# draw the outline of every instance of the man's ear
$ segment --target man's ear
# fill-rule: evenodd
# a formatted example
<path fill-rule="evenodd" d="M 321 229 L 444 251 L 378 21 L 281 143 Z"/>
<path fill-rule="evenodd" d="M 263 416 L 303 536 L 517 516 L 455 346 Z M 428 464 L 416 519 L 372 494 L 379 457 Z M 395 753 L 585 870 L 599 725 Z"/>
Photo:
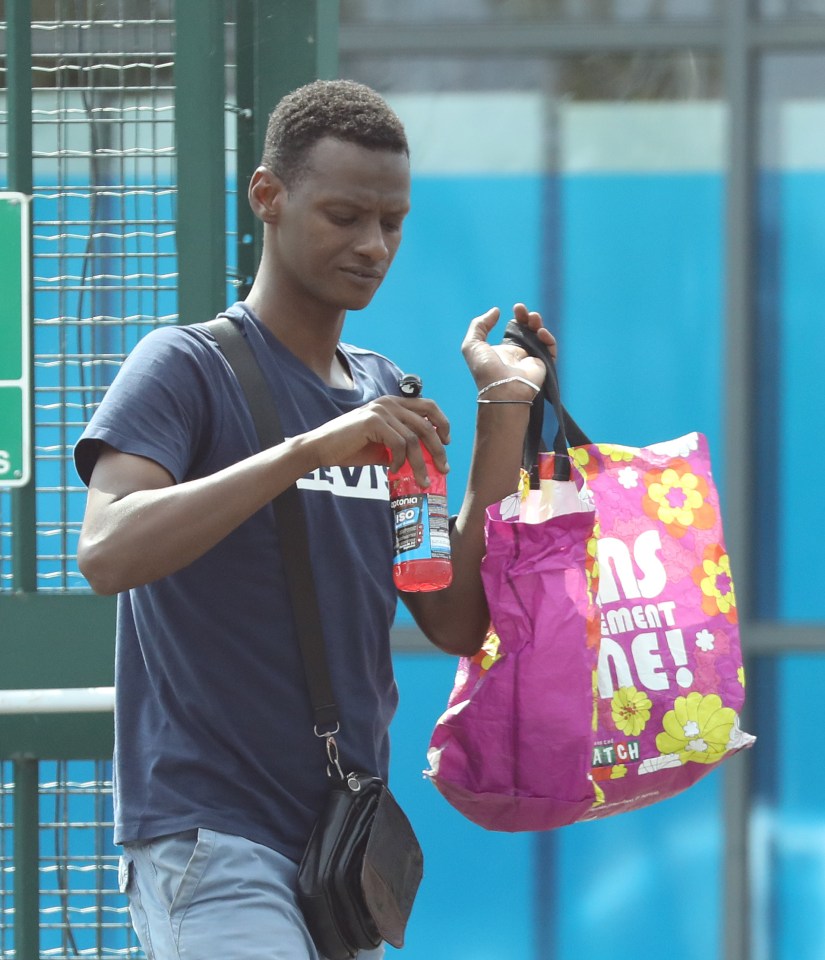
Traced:
<path fill-rule="evenodd" d="M 250 180 L 248 191 L 248 199 L 253 212 L 263 223 L 273 223 L 277 222 L 281 204 L 286 194 L 286 188 L 282 180 L 266 167 L 260 165 L 254 172 Z"/>

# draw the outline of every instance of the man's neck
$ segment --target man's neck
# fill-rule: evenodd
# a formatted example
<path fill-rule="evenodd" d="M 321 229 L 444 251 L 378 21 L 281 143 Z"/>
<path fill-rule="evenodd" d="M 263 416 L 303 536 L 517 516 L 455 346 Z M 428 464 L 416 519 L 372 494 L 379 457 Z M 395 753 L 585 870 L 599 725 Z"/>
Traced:
<path fill-rule="evenodd" d="M 337 350 L 345 317 L 345 311 L 335 311 L 318 308 L 312 311 L 284 303 L 272 291 L 267 292 L 256 282 L 245 301 L 265 327 L 271 331 L 283 345 L 330 387 L 347 388 L 353 386 L 350 373 Z"/>

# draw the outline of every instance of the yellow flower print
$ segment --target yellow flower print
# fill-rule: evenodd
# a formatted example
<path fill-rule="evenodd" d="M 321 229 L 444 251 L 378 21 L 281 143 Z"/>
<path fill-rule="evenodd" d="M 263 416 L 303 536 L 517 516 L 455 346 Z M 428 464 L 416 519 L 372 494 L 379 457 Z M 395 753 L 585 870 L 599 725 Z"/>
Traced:
<path fill-rule="evenodd" d="M 602 468 L 598 458 L 592 456 L 587 447 L 570 448 L 570 453 L 573 464 L 586 479 L 589 480 L 596 476 Z"/>
<path fill-rule="evenodd" d="M 591 459 L 588 450 L 584 447 L 571 448 L 571 455 L 574 462 L 581 468 L 586 468 Z"/>
<path fill-rule="evenodd" d="M 598 542 L 601 535 L 600 521 L 596 520 L 593 528 L 593 532 L 586 545 L 586 556 L 585 563 L 593 579 L 597 579 L 599 570 L 598 559 Z"/>
<path fill-rule="evenodd" d="M 598 728 L 598 670 L 594 669 L 592 672 L 592 684 L 593 704 L 592 727 L 595 732 Z"/>
<path fill-rule="evenodd" d="M 656 745 L 661 754 L 677 754 L 682 764 L 690 761 L 708 764 L 716 762 L 724 756 L 736 718 L 735 710 L 722 705 L 721 698 L 715 694 L 704 696 L 697 690 L 685 696 L 676 698 L 673 710 L 666 713 L 663 719 L 663 732 L 657 735 Z"/>
<path fill-rule="evenodd" d="M 617 729 L 629 736 L 638 736 L 644 729 L 649 719 L 652 704 L 647 695 L 633 687 L 622 687 L 615 692 L 612 701 L 612 716 Z"/>
<path fill-rule="evenodd" d="M 740 666 L 737 671 L 737 678 L 743 688 L 746 686 L 745 675 L 745 671 L 743 666 Z"/>
<path fill-rule="evenodd" d="M 633 460 L 638 452 L 637 449 L 625 447 L 619 445 L 603 444 L 597 444 L 597 448 L 604 456 L 608 457 L 615 462 L 628 462 Z"/>
<path fill-rule="evenodd" d="M 600 535 L 600 524 L 597 520 L 594 527 L 592 536 L 587 540 L 586 547 L 585 568 L 587 588 L 591 597 L 595 597 L 598 591 L 599 573 L 599 566 L 597 556 L 598 542 Z"/>
<path fill-rule="evenodd" d="M 736 601 L 729 556 L 718 543 L 707 548 L 704 552 L 701 566 L 694 569 L 692 573 L 693 580 L 700 588 L 703 594 L 702 603 L 703 612 L 710 616 L 721 614 L 731 623 L 737 623 Z"/>
<path fill-rule="evenodd" d="M 623 764 L 618 764 L 620 765 L 615 765 L 611 768 L 610 779 L 621 779 L 627 775 L 627 766 Z"/>
<path fill-rule="evenodd" d="M 702 505 L 703 499 L 697 488 L 698 478 L 691 473 L 680 477 L 673 469 L 667 469 L 662 473 L 661 483 L 652 483 L 648 489 L 649 497 L 659 506 L 658 513 L 659 519 L 666 523 L 678 523 L 688 527 L 692 522 L 694 511 Z"/>
<path fill-rule="evenodd" d="M 648 472 L 644 478 L 646 489 L 642 504 L 645 513 L 653 519 L 659 520 L 666 525 L 673 536 L 681 538 L 691 526 L 701 529 L 711 529 L 716 519 L 715 510 L 705 501 L 709 494 L 709 489 L 704 478 L 695 475 L 686 461 L 674 461 L 673 465 L 661 471 L 657 470 Z"/>
<path fill-rule="evenodd" d="M 588 539 L 586 547 L 588 559 L 593 561 L 597 567 L 597 554 L 598 540 L 600 536 L 600 521 L 596 520 L 594 524 L 592 536 Z"/>
<path fill-rule="evenodd" d="M 500 643 L 499 636 L 491 628 L 488 632 L 484 642 L 480 650 L 471 658 L 471 662 L 480 666 L 482 670 L 489 670 L 492 665 L 503 656 L 499 651 Z"/>

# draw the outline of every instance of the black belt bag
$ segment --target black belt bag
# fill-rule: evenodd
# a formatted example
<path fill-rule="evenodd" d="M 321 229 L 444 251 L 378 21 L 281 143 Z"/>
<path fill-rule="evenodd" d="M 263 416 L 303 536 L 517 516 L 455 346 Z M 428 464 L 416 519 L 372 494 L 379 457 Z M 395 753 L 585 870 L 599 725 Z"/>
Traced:
<path fill-rule="evenodd" d="M 302 504 L 296 485 L 292 485 L 273 501 L 296 628 L 315 719 L 315 734 L 326 742 L 330 788 L 325 807 L 312 832 L 298 871 L 298 898 L 309 931 L 318 950 L 327 960 L 347 960 L 363 949 L 375 949 L 384 939 L 398 949 L 403 946 L 405 930 L 423 873 L 423 855 L 411 825 L 384 782 L 378 777 L 356 772 L 343 774 L 334 737 L 340 730 L 337 707 L 332 694 Z M 284 441 L 274 401 L 252 350 L 236 324 L 223 315 L 207 324 L 235 373 L 249 406 L 262 450 Z"/>

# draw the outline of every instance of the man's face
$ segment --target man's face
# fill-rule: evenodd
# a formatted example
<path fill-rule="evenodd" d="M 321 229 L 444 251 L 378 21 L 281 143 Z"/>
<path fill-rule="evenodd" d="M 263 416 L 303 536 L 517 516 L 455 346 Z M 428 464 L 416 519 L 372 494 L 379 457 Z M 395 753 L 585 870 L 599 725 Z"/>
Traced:
<path fill-rule="evenodd" d="M 309 156 L 307 169 L 297 183 L 285 192 L 278 216 L 275 237 L 275 268 L 281 283 L 287 283 L 293 296 L 338 310 L 358 310 L 368 305 L 384 278 L 400 245 L 403 221 L 410 207 L 410 172 L 408 158 L 402 153 L 372 150 L 333 138 L 325 138 L 314 145 Z"/>

